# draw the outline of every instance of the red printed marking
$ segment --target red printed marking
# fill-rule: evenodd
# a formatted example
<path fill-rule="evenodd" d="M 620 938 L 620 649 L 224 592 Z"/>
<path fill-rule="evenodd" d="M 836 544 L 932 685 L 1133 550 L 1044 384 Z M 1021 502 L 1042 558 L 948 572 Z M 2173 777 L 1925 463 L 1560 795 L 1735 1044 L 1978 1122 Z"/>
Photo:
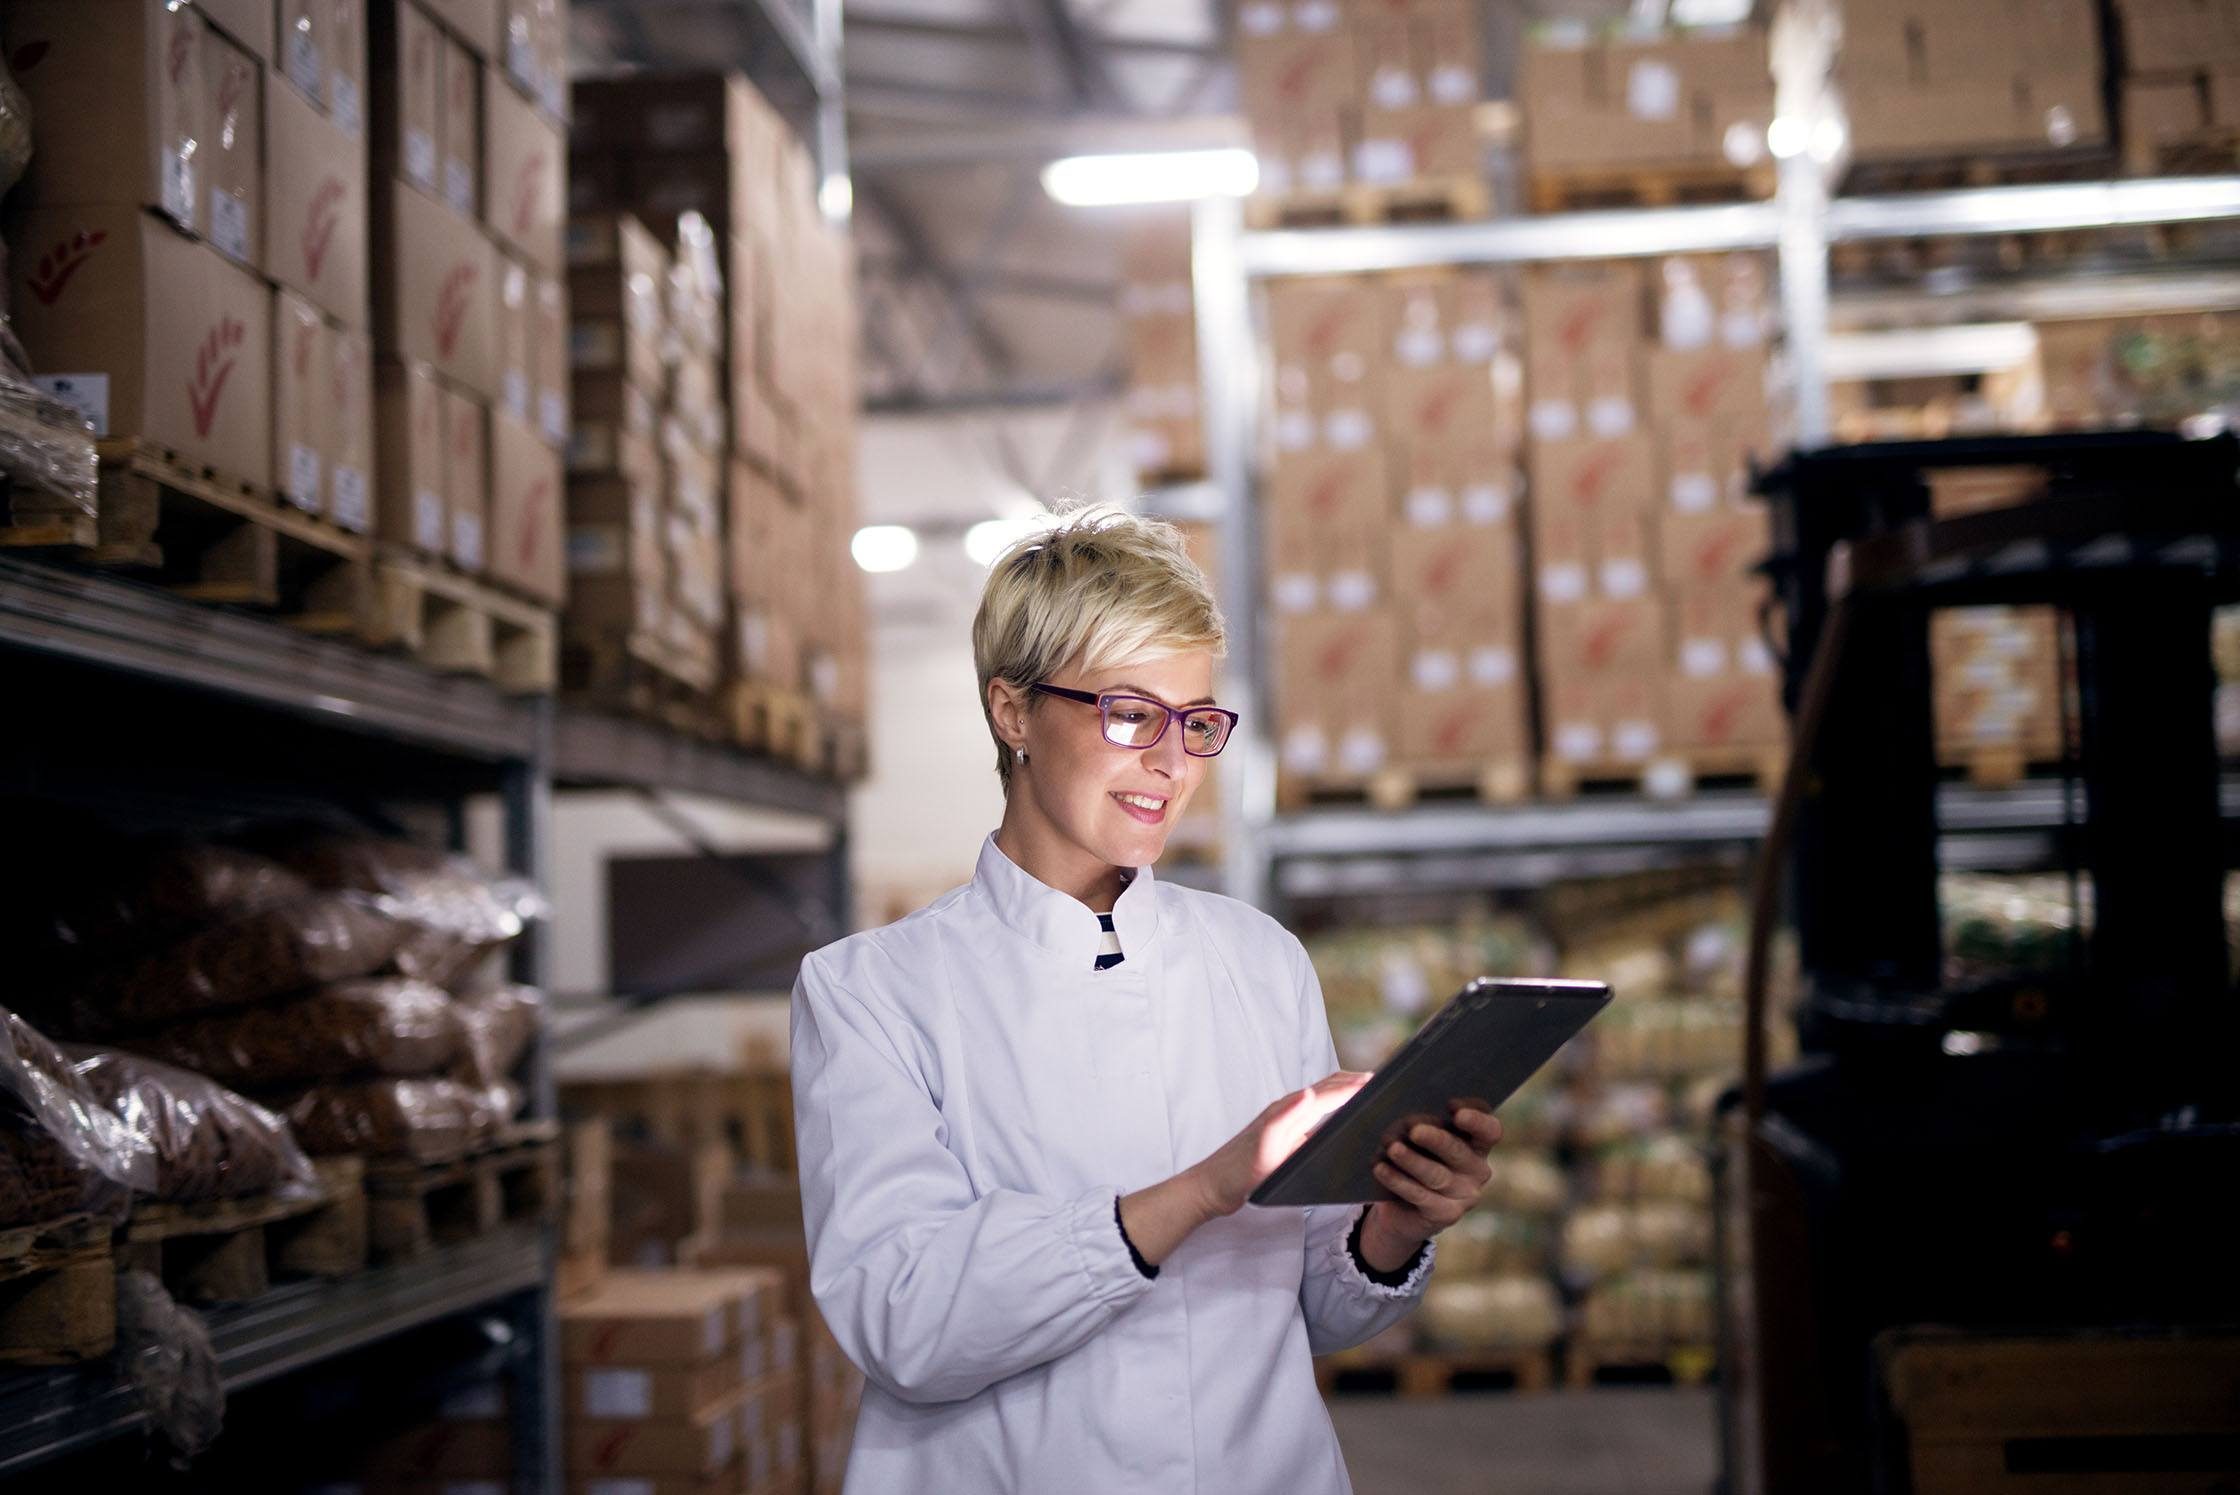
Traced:
<path fill-rule="evenodd" d="M 207 438 L 213 426 L 218 406 L 236 363 L 236 352 L 244 340 L 246 328 L 239 320 L 228 317 L 211 328 L 198 349 L 194 374 L 187 387 L 196 435 Z"/>
<path fill-rule="evenodd" d="M 35 265 L 27 281 L 36 298 L 44 305 L 53 305 L 78 269 L 107 238 L 105 230 L 80 231 L 47 251 Z"/>
<path fill-rule="evenodd" d="M 308 279 L 315 281 L 321 277 L 325 258 L 331 247 L 339 221 L 341 205 L 346 195 L 345 186 L 338 177 L 331 175 L 322 180 L 307 214 L 300 245 Z"/>
<path fill-rule="evenodd" d="M 445 279 L 438 298 L 435 329 L 440 357 L 453 358 L 466 314 L 469 294 L 478 276 L 478 268 L 470 264 L 460 264 L 453 267 Z"/>
<path fill-rule="evenodd" d="M 541 184 L 549 163 L 540 153 L 525 161 L 517 175 L 513 209 L 514 232 L 517 238 L 524 238 L 536 224 Z"/>

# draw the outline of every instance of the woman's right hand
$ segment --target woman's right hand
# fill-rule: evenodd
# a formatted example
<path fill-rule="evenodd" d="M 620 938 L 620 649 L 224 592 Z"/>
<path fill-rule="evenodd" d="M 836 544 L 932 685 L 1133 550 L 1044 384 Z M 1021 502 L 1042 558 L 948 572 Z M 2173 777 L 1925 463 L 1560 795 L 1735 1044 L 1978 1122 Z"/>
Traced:
<path fill-rule="evenodd" d="M 1371 1077 L 1365 1073 L 1339 1071 L 1306 1088 L 1278 1098 L 1225 1145 L 1190 1170 L 1203 1193 L 1207 1208 L 1215 1215 L 1232 1215 L 1246 1203 L 1253 1190 L 1301 1144 L 1318 1123 L 1346 1102 Z"/>

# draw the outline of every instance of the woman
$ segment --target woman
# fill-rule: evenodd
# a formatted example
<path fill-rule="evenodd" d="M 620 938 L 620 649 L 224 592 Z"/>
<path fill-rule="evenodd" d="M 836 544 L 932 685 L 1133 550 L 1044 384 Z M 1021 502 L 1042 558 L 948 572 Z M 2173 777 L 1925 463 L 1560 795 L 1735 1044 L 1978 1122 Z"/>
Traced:
<path fill-rule="evenodd" d="M 1364 1207 L 1245 1209 L 1247 1195 L 1365 1076 L 1338 1073 L 1315 975 L 1296 939 L 1249 905 L 1156 882 L 1151 867 L 1235 720 L 1211 700 L 1223 625 L 1202 578 L 1168 525 L 1093 509 L 1015 546 L 993 566 L 974 629 L 975 661 L 1007 806 L 970 883 L 897 923 L 842 940 L 805 960 L 794 994 L 792 1059 L 812 1291 L 837 1340 L 868 1377 L 846 1480 L 850 1495 L 970 1495 L 1142 1491 L 1337 1495 L 1350 1487 L 1309 1358 L 1364 1341 L 1413 1307 L 1431 1267 L 1430 1239 L 1478 1199 L 1499 1122 L 1472 1110 L 1396 1144 L 1377 1177 L 1397 1199 Z"/>

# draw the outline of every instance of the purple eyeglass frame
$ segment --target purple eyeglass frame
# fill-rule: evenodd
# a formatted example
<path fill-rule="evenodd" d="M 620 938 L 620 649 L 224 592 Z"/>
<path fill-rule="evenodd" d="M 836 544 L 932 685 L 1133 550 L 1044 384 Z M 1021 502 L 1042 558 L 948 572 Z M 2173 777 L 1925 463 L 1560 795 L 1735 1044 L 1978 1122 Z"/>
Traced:
<path fill-rule="evenodd" d="M 1030 686 L 1031 690 L 1059 698 L 1097 706 L 1109 725 L 1106 703 L 1116 701 L 1139 702 L 1167 715 L 1151 740 L 1138 744 L 1113 742 L 1106 726 L 1105 740 L 1112 745 L 1138 751 L 1147 750 L 1163 739 L 1168 728 L 1197 713 L 1210 713 L 1226 718 L 1228 726 L 1223 733 L 1220 745 L 1209 752 L 1201 753 L 1191 750 L 1184 738 L 1184 752 L 1189 756 L 1208 758 L 1220 755 L 1240 718 L 1238 712 L 1211 706 L 1176 708 L 1148 697 L 1125 693 L 1098 694 L 1037 682 Z"/>

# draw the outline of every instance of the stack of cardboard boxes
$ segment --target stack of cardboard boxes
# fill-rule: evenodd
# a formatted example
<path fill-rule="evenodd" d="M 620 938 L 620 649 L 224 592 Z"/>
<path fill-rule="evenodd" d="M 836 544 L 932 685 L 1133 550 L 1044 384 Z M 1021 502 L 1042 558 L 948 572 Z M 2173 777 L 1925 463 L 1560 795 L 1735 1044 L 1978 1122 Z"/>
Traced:
<path fill-rule="evenodd" d="M 2123 70 L 2120 86 L 2122 135 L 2126 169 L 2136 175 L 2154 175 L 2173 170 L 2231 169 L 2235 132 L 2240 132 L 2240 10 L 2216 0 L 2120 0 L 2116 8 Z"/>
<path fill-rule="evenodd" d="M 1260 191 L 1273 194 L 1316 193 L 1356 184 L 1383 187 L 1423 182 L 1476 182 L 1483 174 L 1473 112 L 1482 95 L 1482 42 L 1477 7 L 1462 0 L 1247 0 L 1237 15 L 1237 57 L 1242 101 L 1260 171 Z"/>
<path fill-rule="evenodd" d="M 1206 469 L 1200 401 L 1200 376 L 1194 314 L 1190 219 L 1187 212 L 1146 213 L 1127 224 L 1121 242 L 1121 313 L 1126 362 L 1129 455 L 1139 482 L 1151 486 L 1203 478 Z"/>
<path fill-rule="evenodd" d="M 364 16 L 357 4 L 221 0 L 188 8 L 151 0 L 24 0 L 0 10 L 0 35 L 38 124 L 37 151 L 8 205 L 14 323 L 44 387 L 76 407 L 103 437 L 135 439 L 225 480 L 270 490 L 352 532 L 376 525 L 368 282 Z"/>
<path fill-rule="evenodd" d="M 1276 406 L 1262 521 L 1269 600 L 1276 619 L 1279 756 L 1286 773 L 1303 783 L 1356 784 L 1394 768 L 1426 781 L 1458 775 L 1473 781 L 1493 762 L 1523 767 L 1529 751 L 1522 640 L 1517 464 L 1522 418 L 1512 319 L 1496 277 L 1468 271 L 1381 282 L 1363 279 L 1284 280 L 1269 289 Z"/>
<path fill-rule="evenodd" d="M 2063 617 L 2054 608 L 1995 606 L 1939 610 L 1930 617 L 1930 638 L 1935 732 L 1939 761 L 1967 767 L 1977 776 L 1998 782 L 2018 777 L 2029 764 L 2057 761 L 2063 752 L 2063 690 L 2072 688 L 2073 674 L 2064 670 Z M 2034 501 L 2045 494 L 2048 476 L 2041 468 L 1977 468 L 1927 472 L 1933 518 L 1946 518 Z"/>
<path fill-rule="evenodd" d="M 564 595 L 561 450 L 568 439 L 564 286 L 565 125 L 518 84 L 502 65 L 508 13 L 496 0 L 372 0 L 370 15 L 373 243 L 382 535 L 401 545 L 556 605 Z"/>
<path fill-rule="evenodd" d="M 846 551 L 855 523 L 853 263 L 844 234 L 824 221 L 807 150 L 766 101 L 740 77 L 710 73 L 590 81 L 577 84 L 572 203 L 578 216 L 636 214 L 684 266 L 700 265 L 699 309 L 681 318 L 668 306 L 667 412 L 658 448 L 671 498 L 696 509 L 702 483 L 712 484 L 719 520 L 670 552 L 690 559 L 689 612 L 721 612 L 721 676 L 813 698 L 832 721 L 861 725 L 866 671 L 861 581 Z M 721 535 L 710 598 L 699 576 L 701 545 Z M 679 235 L 679 224 L 704 223 L 705 237 Z"/>
<path fill-rule="evenodd" d="M 2094 0 L 1986 0 L 1964 5 L 1926 3 L 1922 0 L 1842 0 L 1843 33 L 1834 74 L 1847 110 L 1852 154 L 1862 163 L 2006 153 L 2096 149 L 2108 144 L 2098 14 Z"/>
<path fill-rule="evenodd" d="M 1621 172 L 1699 173 L 1757 166 L 1768 161 L 1766 130 L 1774 113 L 1766 31 L 1751 25 L 1600 35 L 1580 25 L 1550 25 L 1535 30 L 1523 54 L 1517 92 L 1524 119 L 1526 163 L 1535 180 L 1535 207 L 1564 207 L 1562 196 L 1546 200 L 1561 180 Z M 1757 184 L 1760 196 L 1771 191 L 1770 171 Z"/>

